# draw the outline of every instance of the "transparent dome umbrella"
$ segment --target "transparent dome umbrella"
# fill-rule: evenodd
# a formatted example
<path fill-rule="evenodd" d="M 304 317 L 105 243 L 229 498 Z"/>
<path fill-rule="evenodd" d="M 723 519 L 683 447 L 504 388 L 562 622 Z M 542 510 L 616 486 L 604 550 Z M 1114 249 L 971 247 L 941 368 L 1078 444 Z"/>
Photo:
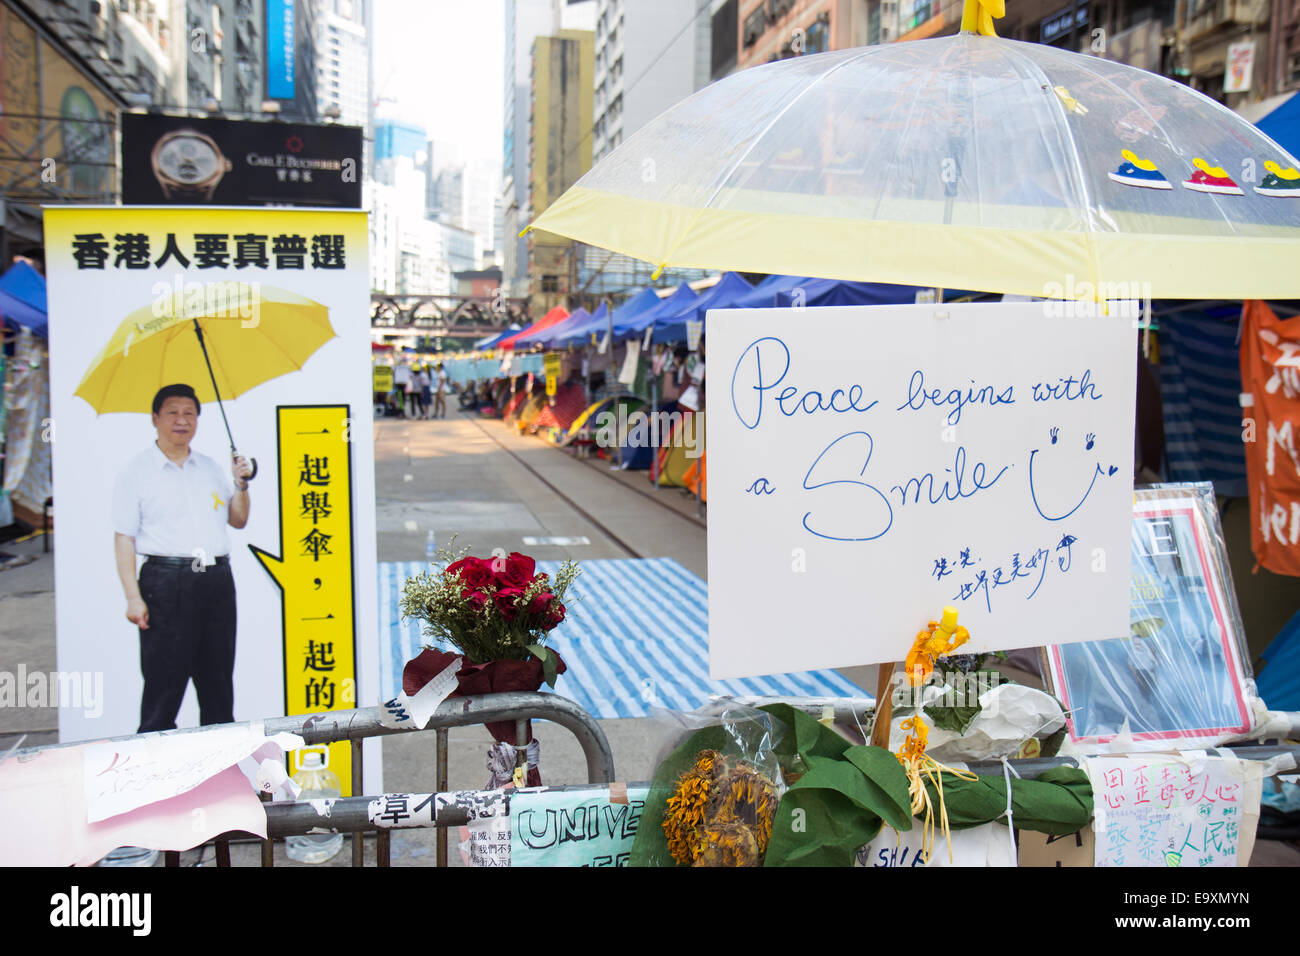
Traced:
<path fill-rule="evenodd" d="M 1300 298 L 1300 172 L 1295 159 L 1235 113 L 1177 82 L 1121 64 L 1048 46 L 965 32 L 951 37 L 889 44 L 793 58 L 734 73 L 684 100 L 643 126 L 577 182 L 531 226 L 665 266 L 786 274 L 1047 296 L 1137 298 Z"/>

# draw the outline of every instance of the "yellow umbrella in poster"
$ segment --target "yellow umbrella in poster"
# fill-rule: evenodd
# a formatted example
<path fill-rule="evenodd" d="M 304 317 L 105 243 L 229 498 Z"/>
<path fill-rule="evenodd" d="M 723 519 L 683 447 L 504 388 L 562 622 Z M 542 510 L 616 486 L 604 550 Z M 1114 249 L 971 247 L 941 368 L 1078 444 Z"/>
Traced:
<path fill-rule="evenodd" d="M 75 392 L 99 414 L 118 412 L 150 412 L 154 395 L 163 384 L 190 383 L 202 403 L 218 402 L 233 452 L 236 448 L 222 404 L 223 398 L 235 398 L 262 383 L 297 370 L 325 343 L 335 337 L 326 305 L 282 289 L 258 283 L 218 282 L 188 285 L 129 313 L 85 372 Z"/>

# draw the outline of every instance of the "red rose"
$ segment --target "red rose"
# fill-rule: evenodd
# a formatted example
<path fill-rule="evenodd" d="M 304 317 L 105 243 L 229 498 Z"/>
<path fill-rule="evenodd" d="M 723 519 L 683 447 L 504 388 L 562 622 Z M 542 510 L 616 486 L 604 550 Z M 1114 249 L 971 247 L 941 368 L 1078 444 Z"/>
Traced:
<path fill-rule="evenodd" d="M 533 578 L 535 571 L 535 562 L 533 558 L 513 551 L 504 561 L 497 559 L 494 563 L 494 570 L 498 581 L 505 587 L 523 589 L 527 587 Z"/>
<path fill-rule="evenodd" d="M 462 593 L 462 597 L 469 603 L 472 610 L 476 613 L 480 612 L 490 599 L 483 591 L 479 590 L 465 589 Z"/>
<path fill-rule="evenodd" d="M 447 574 L 457 574 L 463 586 L 468 589 L 473 589 L 489 585 L 495 582 L 490 563 L 481 559 L 470 557 L 466 557 L 448 566 Z"/>
<path fill-rule="evenodd" d="M 513 621 L 518 612 L 515 601 L 525 592 L 521 589 L 515 588 L 502 588 L 496 592 L 494 598 L 498 611 L 506 621 Z"/>
<path fill-rule="evenodd" d="M 530 603 L 528 609 L 529 613 L 540 616 L 548 613 L 552 601 L 554 601 L 554 595 L 548 592 L 544 592 L 535 596 Z"/>

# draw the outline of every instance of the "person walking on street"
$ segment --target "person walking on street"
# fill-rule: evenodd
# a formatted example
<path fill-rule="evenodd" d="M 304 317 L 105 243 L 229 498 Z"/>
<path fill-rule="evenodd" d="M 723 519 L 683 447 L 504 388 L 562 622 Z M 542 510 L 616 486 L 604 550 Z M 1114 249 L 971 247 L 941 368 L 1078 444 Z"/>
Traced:
<path fill-rule="evenodd" d="M 191 449 L 200 410 L 195 389 L 184 383 L 160 388 L 151 403 L 157 440 L 130 461 L 115 483 L 112 502 L 115 562 L 126 600 L 126 617 L 139 630 L 142 690 L 139 732 L 173 730 L 189 682 L 194 682 L 202 725 L 233 722 L 236 621 L 236 594 L 230 566 L 228 527 L 243 529 L 248 522 L 250 506 L 248 487 L 252 469 L 245 457 L 233 456 L 228 474 L 212 459 Z M 146 557 L 136 577 L 137 556 Z"/>
<path fill-rule="evenodd" d="M 417 378 L 420 391 L 421 413 L 419 417 L 427 419 L 432 417 L 431 390 L 431 381 L 428 364 L 420 368 Z"/>
<path fill-rule="evenodd" d="M 394 387 L 394 404 L 398 411 L 398 417 L 407 418 L 407 408 L 406 408 L 412 375 L 412 370 L 404 358 L 398 365 L 394 371 L 393 383 Z"/>
<path fill-rule="evenodd" d="M 435 407 L 435 417 L 446 419 L 446 395 L 448 391 L 448 377 L 441 362 L 436 368 Z"/>

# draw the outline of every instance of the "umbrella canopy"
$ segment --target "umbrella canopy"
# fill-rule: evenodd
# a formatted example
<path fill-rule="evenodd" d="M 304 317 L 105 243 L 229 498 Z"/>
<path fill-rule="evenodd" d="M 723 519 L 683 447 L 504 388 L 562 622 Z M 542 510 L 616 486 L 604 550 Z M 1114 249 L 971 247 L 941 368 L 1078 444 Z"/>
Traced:
<path fill-rule="evenodd" d="M 1119 63 L 1043 45 L 963 32 L 955 36 L 794 57 L 731 74 L 644 124 L 536 219 L 535 227 L 649 261 L 658 265 L 777 273 L 1042 296 L 1064 286 L 1140 284 L 1140 294 L 1171 298 L 1300 297 L 1300 270 L 1294 266 L 1300 231 L 1300 173 L 1295 158 L 1232 111 L 1181 84 Z M 648 183 L 641 172 L 652 163 L 657 175 Z"/>
<path fill-rule="evenodd" d="M 27 262 L 15 262 L 0 279 L 0 315 L 8 325 L 27 327 L 35 334 L 43 338 L 48 338 L 48 316 L 45 278 Z"/>
<path fill-rule="evenodd" d="M 514 348 L 517 341 L 525 336 L 533 334 L 558 323 L 566 318 L 569 312 L 561 306 L 557 306 L 548 311 L 545 316 L 524 330 L 507 337 L 496 343 L 495 347 L 501 349 Z"/>
<path fill-rule="evenodd" d="M 707 310 L 734 308 L 738 300 L 753 290 L 749 283 L 732 271 L 723 275 L 717 283 L 692 302 L 670 314 L 657 317 L 651 340 L 654 344 L 688 340 L 687 321 L 705 321 Z"/>
<path fill-rule="evenodd" d="M 325 305 L 278 288 L 262 285 L 253 316 L 244 315 L 227 300 L 218 308 L 214 299 L 201 309 L 178 294 L 160 304 L 146 306 L 129 313 L 85 373 L 75 392 L 101 414 L 116 412 L 150 412 L 153 398 L 160 386 L 183 382 L 193 387 L 202 404 L 216 400 L 213 378 L 222 399 L 234 398 L 260 384 L 301 368 L 310 356 L 335 335 Z M 211 368 L 211 376 L 195 326 L 201 327 Z M 208 285 L 227 285 L 237 296 L 238 283 Z"/>

